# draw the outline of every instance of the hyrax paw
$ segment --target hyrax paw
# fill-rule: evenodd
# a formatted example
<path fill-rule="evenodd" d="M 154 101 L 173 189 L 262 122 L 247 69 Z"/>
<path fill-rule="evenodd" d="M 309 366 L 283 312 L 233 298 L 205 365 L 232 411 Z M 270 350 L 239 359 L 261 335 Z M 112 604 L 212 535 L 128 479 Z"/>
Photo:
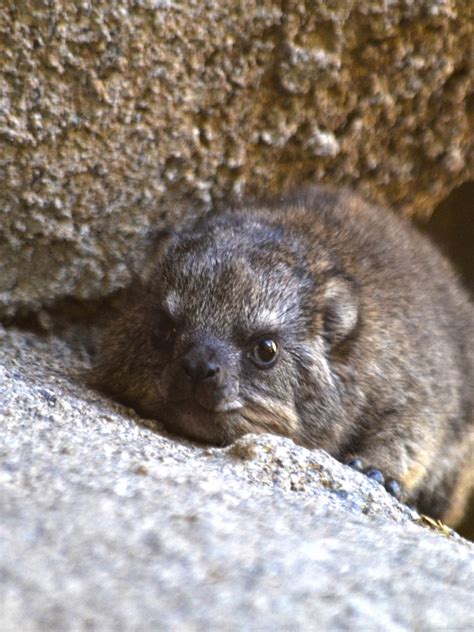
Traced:
<path fill-rule="evenodd" d="M 394 478 L 386 478 L 381 470 L 370 466 L 366 466 L 361 458 L 352 458 L 344 463 L 353 469 L 364 474 L 373 480 L 384 486 L 387 492 L 399 500 L 402 493 L 402 487 Z"/>

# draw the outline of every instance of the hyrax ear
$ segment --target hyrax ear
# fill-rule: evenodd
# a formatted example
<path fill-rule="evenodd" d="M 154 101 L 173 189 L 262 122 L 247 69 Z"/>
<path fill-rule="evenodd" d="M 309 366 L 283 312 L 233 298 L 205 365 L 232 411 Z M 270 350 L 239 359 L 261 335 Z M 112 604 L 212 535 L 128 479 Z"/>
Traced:
<path fill-rule="evenodd" d="M 357 287 L 354 281 L 339 277 L 329 280 L 324 291 L 324 304 L 323 308 L 324 320 L 324 335 L 328 343 L 332 346 L 337 345 L 348 337 L 354 330 L 357 324 L 359 316 L 359 301 Z"/>
<path fill-rule="evenodd" d="M 176 232 L 169 228 L 165 228 L 160 230 L 155 230 L 149 233 L 148 238 L 148 257 L 154 260 L 155 262 L 162 258 L 168 249 L 171 243 L 176 236 Z"/>
<path fill-rule="evenodd" d="M 159 263 L 164 256 L 175 237 L 176 233 L 170 229 L 155 230 L 147 234 L 143 257 L 136 265 L 132 275 L 135 281 L 146 284 L 150 277 L 154 269 Z"/>

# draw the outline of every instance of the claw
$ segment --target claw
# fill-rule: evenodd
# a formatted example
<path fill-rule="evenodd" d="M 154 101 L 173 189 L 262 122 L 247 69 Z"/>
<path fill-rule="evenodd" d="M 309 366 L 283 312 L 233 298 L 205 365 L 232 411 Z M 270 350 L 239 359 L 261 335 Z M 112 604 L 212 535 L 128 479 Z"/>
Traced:
<path fill-rule="evenodd" d="M 361 459 L 357 458 L 353 458 L 348 460 L 345 464 L 353 469 L 357 471 L 362 472 L 363 468 L 363 462 Z"/>
<path fill-rule="evenodd" d="M 388 479 L 385 483 L 385 488 L 388 492 L 389 493 L 397 499 L 401 498 L 402 489 L 400 484 L 394 479 Z"/>
<path fill-rule="evenodd" d="M 398 481 L 392 478 L 388 478 L 386 479 L 382 471 L 371 466 L 366 467 L 362 459 L 356 457 L 345 461 L 345 465 L 346 465 L 357 471 L 365 474 L 369 478 L 384 486 L 385 489 L 389 494 L 399 500 L 402 495 L 402 488 Z"/>
<path fill-rule="evenodd" d="M 367 468 L 363 470 L 363 472 L 368 478 L 370 478 L 375 481 L 382 485 L 384 484 L 385 480 L 385 478 L 382 472 L 378 469 L 370 467 Z"/>

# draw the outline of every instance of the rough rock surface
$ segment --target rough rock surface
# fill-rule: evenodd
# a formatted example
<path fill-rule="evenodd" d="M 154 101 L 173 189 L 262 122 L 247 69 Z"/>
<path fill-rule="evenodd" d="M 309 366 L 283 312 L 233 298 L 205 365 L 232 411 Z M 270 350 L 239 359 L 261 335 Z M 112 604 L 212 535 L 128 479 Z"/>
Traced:
<path fill-rule="evenodd" d="M 265 435 L 246 437 L 226 449 L 200 447 L 140 425 L 134 415 L 64 376 L 64 366 L 78 366 L 70 351 L 61 342 L 41 340 L 29 334 L 0 330 L 0 615 L 0 628 L 5 632 L 88 630 L 293 630 L 473 630 L 474 547 L 457 536 L 445 535 L 420 526 L 417 514 L 400 505 L 378 485 L 321 453 L 297 447 L 289 440 Z"/>
<path fill-rule="evenodd" d="M 66 296 L 81 298 L 99 297 L 123 284 L 128 274 L 123 262 L 152 222 L 180 219 L 176 200 L 189 199 L 207 206 L 246 192 L 277 190 L 291 183 L 315 180 L 354 186 L 409 213 L 428 211 L 455 186 L 467 180 L 473 164 L 469 162 L 468 94 L 472 70 L 470 52 L 472 0 L 237 0 L 125 0 L 89 2 L 4 0 L 0 4 L 0 315 L 36 308 Z"/>

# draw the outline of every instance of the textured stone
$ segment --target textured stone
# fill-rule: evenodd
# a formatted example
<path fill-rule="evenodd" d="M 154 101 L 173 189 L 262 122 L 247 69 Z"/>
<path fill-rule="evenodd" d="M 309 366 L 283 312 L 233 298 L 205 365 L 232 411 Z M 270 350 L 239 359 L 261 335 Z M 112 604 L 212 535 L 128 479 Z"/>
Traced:
<path fill-rule="evenodd" d="M 290 0 L 188 1 L 125 0 L 71 3 L 64 0 L 45 2 L 4 0 L 0 5 L 0 310 L 3 316 L 42 307 L 66 296 L 82 299 L 103 296 L 129 279 L 126 264 L 150 224 L 179 221 L 185 199 L 206 207 L 245 193 L 275 191 L 293 183 L 315 180 L 354 186 L 409 213 L 425 213 L 471 173 L 467 109 L 471 73 L 469 40 L 472 33 L 471 0 L 364 1 L 346 0 Z"/>
<path fill-rule="evenodd" d="M 68 347 L 56 340 L 46 341 L 29 334 L 0 330 L 0 505 L 0 628 L 5 631 L 128 630 L 388 630 L 469 630 L 474 626 L 472 602 L 474 547 L 455 535 L 422 527 L 416 513 L 397 503 L 381 486 L 318 451 L 308 451 L 281 437 L 248 435 L 225 449 L 197 446 L 148 427 L 131 412 L 84 388 L 77 380 L 81 365 Z M 64 365 L 70 367 L 72 377 L 64 376 Z"/>

